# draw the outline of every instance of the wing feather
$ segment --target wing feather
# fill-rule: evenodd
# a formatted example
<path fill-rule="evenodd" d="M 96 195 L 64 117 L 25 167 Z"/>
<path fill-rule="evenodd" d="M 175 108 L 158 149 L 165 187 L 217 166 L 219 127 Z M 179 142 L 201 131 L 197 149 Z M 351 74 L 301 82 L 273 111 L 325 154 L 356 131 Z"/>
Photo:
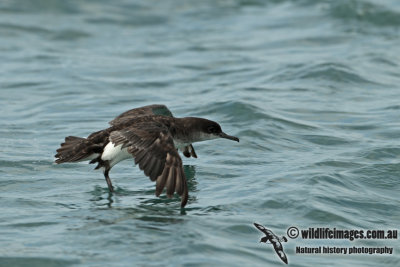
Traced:
<path fill-rule="evenodd" d="M 267 229 L 263 226 L 257 223 L 254 223 L 254 224 L 256 227 L 258 229 L 264 233 L 267 234 L 270 234 L 268 233 L 267 233 Z"/>
<path fill-rule="evenodd" d="M 279 241 L 275 243 L 273 243 L 273 245 L 274 249 L 279 257 L 284 263 L 288 264 L 288 260 L 286 255 L 283 250 L 283 248 L 280 242 Z M 280 244 L 277 244 L 278 243 Z"/>
<path fill-rule="evenodd" d="M 122 147 L 127 147 L 127 151 L 134 157 L 135 162 L 139 167 L 152 181 L 156 181 L 156 196 L 159 196 L 166 187 L 166 195 L 171 198 L 175 192 L 181 196 L 181 207 L 185 206 L 187 202 L 188 196 L 187 184 L 185 175 L 183 169 L 182 161 L 174 145 L 173 140 L 166 127 L 156 122 L 151 121 L 140 122 L 121 130 L 115 131 L 110 134 L 110 141 L 116 145 L 122 144 Z"/>
<path fill-rule="evenodd" d="M 173 194 L 175 190 L 175 184 L 176 180 L 175 171 L 175 166 L 173 166 L 169 168 L 169 170 L 168 177 L 166 185 L 166 193 L 168 197 L 172 197 Z"/>
<path fill-rule="evenodd" d="M 167 180 L 168 179 L 169 167 L 164 167 L 164 169 L 161 175 L 157 178 L 156 187 L 156 196 L 159 196 L 164 188 Z"/>
<path fill-rule="evenodd" d="M 177 170 L 176 177 L 175 191 L 179 194 L 182 194 L 183 190 L 182 189 L 183 184 L 182 181 L 182 174 L 180 170 Z"/>
<path fill-rule="evenodd" d="M 154 115 L 161 115 L 169 117 L 173 117 L 172 113 L 165 105 L 157 104 L 153 104 L 155 105 L 150 105 L 132 109 L 125 112 L 124 112 L 108 123 L 111 125 L 116 125 L 141 116 Z"/>

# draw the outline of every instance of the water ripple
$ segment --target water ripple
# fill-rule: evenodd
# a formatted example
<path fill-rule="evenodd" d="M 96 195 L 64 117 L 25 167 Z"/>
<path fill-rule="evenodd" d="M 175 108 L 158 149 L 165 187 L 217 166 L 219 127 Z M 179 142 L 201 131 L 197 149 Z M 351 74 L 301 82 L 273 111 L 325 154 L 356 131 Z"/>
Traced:
<path fill-rule="evenodd" d="M 331 5 L 330 10 L 331 15 L 339 19 L 347 21 L 352 20 L 364 23 L 371 24 L 375 26 L 382 27 L 396 27 L 400 26 L 400 13 L 393 9 L 389 9 L 383 5 L 377 5 L 373 3 L 367 1 L 345 0 L 336 1 Z"/>
<path fill-rule="evenodd" d="M 0 257 L 0 261 L 2 265 L 7 266 L 21 267 L 26 266 L 26 263 L 29 262 L 30 266 L 52 267 L 59 267 L 70 266 L 78 264 L 81 261 L 77 260 L 65 259 L 60 258 L 42 257 L 44 258 L 36 257 Z"/>
<path fill-rule="evenodd" d="M 338 82 L 360 84 L 369 84 L 374 83 L 366 78 L 356 73 L 352 70 L 346 65 L 335 63 L 320 63 L 313 65 L 306 65 L 300 66 L 296 65 L 290 66 L 286 66 L 284 70 L 280 74 L 273 76 L 270 80 L 270 82 L 277 82 L 290 80 L 305 79 L 311 79 L 324 80 Z"/>

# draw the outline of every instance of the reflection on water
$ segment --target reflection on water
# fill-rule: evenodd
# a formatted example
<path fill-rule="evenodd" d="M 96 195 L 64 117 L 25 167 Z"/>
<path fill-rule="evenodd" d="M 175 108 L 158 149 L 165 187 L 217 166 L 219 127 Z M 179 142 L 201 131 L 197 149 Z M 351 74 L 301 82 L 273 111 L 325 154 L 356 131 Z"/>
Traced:
<path fill-rule="evenodd" d="M 134 190 L 117 186 L 116 185 L 113 193 L 109 191 L 107 187 L 102 187 L 97 184 L 91 192 L 92 198 L 89 200 L 92 201 L 96 207 L 105 207 L 112 208 L 114 201 L 114 199 L 119 200 L 125 197 L 132 197 L 140 201 L 132 205 L 144 207 L 145 206 L 161 207 L 164 205 L 180 203 L 180 197 L 177 195 L 170 199 L 163 193 L 158 197 L 155 196 L 155 183 L 153 183 L 153 188 L 149 189 L 143 188 L 138 188 Z M 184 170 L 188 184 L 188 188 L 189 192 L 195 192 L 197 191 L 196 187 L 197 183 L 195 178 L 196 170 L 195 172 L 196 167 L 193 165 L 184 165 Z M 189 194 L 189 200 L 192 202 L 196 202 L 196 197 Z M 148 179 L 144 174 L 140 179 Z M 135 180 L 132 178 L 132 182 L 134 185 Z M 184 208 L 181 213 L 185 213 Z M 174 204 L 174 209 L 176 208 Z"/>

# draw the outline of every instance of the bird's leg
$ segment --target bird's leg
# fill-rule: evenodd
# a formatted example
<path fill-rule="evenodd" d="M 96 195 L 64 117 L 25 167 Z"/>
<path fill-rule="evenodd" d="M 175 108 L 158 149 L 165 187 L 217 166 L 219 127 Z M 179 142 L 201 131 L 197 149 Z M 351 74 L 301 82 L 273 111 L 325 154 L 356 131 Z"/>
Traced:
<path fill-rule="evenodd" d="M 191 155 L 189 151 L 189 147 L 187 146 L 186 146 L 182 149 L 181 149 L 183 153 L 183 155 L 188 158 L 191 156 Z"/>
<path fill-rule="evenodd" d="M 197 158 L 197 154 L 196 154 L 194 149 L 192 145 L 193 144 L 190 144 L 189 149 L 190 153 L 192 157 Z"/>
<path fill-rule="evenodd" d="M 112 185 L 111 180 L 109 176 L 109 172 L 111 168 L 110 169 L 109 164 L 106 164 L 104 171 L 105 180 L 106 180 L 108 187 L 110 192 L 114 192 L 114 189 Z"/>
<path fill-rule="evenodd" d="M 281 242 L 287 242 L 288 241 L 286 237 L 285 236 L 281 236 L 283 237 L 278 240 Z"/>
<path fill-rule="evenodd" d="M 184 156 L 189 158 L 190 157 L 197 158 L 197 156 L 192 145 L 191 144 L 187 146 L 185 146 L 185 147 L 181 149 L 184 155 Z"/>

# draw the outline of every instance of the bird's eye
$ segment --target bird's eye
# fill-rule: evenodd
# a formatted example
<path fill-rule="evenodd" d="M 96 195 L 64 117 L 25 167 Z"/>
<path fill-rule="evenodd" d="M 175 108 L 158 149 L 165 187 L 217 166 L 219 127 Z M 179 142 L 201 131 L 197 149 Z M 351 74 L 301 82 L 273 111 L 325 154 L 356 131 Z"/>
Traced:
<path fill-rule="evenodd" d="M 216 128 L 212 127 L 208 127 L 207 129 L 208 133 L 216 133 Z"/>

